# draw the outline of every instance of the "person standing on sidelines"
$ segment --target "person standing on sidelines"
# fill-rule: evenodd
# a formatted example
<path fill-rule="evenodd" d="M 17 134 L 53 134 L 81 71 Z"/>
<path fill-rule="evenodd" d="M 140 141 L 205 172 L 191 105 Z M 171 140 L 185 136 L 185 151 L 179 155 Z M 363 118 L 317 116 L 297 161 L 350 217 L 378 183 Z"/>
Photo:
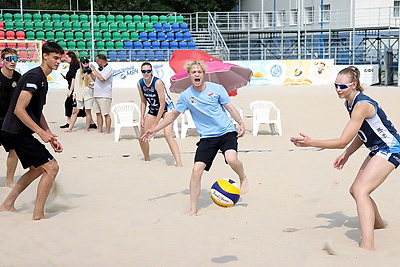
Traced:
<path fill-rule="evenodd" d="M 141 100 L 140 110 L 141 114 L 140 122 L 141 128 L 141 136 L 149 129 L 155 127 L 166 114 L 174 109 L 174 106 L 171 98 L 168 94 L 165 86 L 162 80 L 154 76 L 153 75 L 152 65 L 148 62 L 144 62 L 141 66 L 141 70 L 143 77 L 138 82 L 137 86 Z M 178 143 L 176 141 L 173 136 L 173 123 L 164 128 L 164 135 L 170 149 L 175 159 L 175 163 L 177 167 L 181 167 L 182 165 Z M 145 161 L 150 161 L 149 143 L 139 139 L 140 146 L 144 155 Z M 147 104 L 148 103 L 149 110 L 147 114 L 145 113 Z"/>
<path fill-rule="evenodd" d="M 43 114 L 43 108 L 46 103 L 46 97 L 48 90 L 47 76 L 60 65 L 64 50 L 56 42 L 48 42 L 42 45 L 42 63 L 37 67 L 30 70 L 22 76 L 18 84 L 11 101 L 10 106 L 5 118 L 2 129 L 6 141 L 10 143 L 15 150 L 21 162 L 23 168 L 30 168 L 20 178 L 4 201 L 0 206 L 0 211 L 16 211 L 14 204 L 19 195 L 36 179 L 41 176 L 40 182 L 38 184 L 36 200 L 32 220 L 38 220 L 45 219 L 44 210 L 44 206 L 59 169 L 59 165 L 55 159 L 41 142 L 32 135 L 36 133 L 44 143 L 49 143 L 55 152 L 59 153 L 63 151 L 63 147 L 57 139 L 57 136 L 51 132 Z"/>
<path fill-rule="evenodd" d="M 0 70 L 0 130 L 9 107 L 13 93 L 21 76 L 19 72 L 15 71 L 18 60 L 17 51 L 11 48 L 5 48 L 1 53 L 1 58 L 4 66 Z M 8 153 L 6 163 L 6 180 L 5 185 L 9 187 L 14 187 L 14 177 L 18 162 L 18 158 L 16 152 L 12 147 L 4 138 L 0 131 L 0 143 Z"/>
<path fill-rule="evenodd" d="M 293 137 L 290 139 L 297 147 L 314 147 L 332 149 L 343 149 L 351 142 L 344 152 L 335 159 L 333 163 L 333 167 L 338 170 L 342 169 L 349 158 L 363 143 L 370 151 L 360 168 L 353 183 L 350 188 L 350 192 L 356 203 L 362 238 L 360 247 L 366 249 L 371 250 L 375 250 L 374 237 L 374 229 L 378 229 L 385 228 L 385 224 L 381 217 L 376 204 L 370 195 L 378 186 L 382 184 L 391 172 L 400 165 L 400 136 L 378 103 L 363 93 L 363 89 L 360 84 L 360 71 L 355 67 L 351 66 L 341 70 L 338 74 L 334 85 L 337 94 L 340 99 L 345 99 L 345 106 L 350 115 L 350 119 L 339 138 L 324 140 L 319 140 L 313 139 L 301 132 L 299 137 Z"/>
<path fill-rule="evenodd" d="M 182 113 L 189 109 L 200 136 L 200 141 L 198 142 L 190 182 L 190 210 L 189 215 L 196 215 L 198 210 L 198 205 L 201 189 L 201 180 L 204 170 L 209 171 L 215 157 L 220 149 L 225 158 L 225 161 L 239 177 L 241 194 L 246 194 L 249 189 L 248 180 L 244 172 L 244 168 L 242 162 L 237 158 L 238 137 L 243 137 L 245 133 L 245 125 L 239 113 L 230 101 L 228 94 L 225 88 L 221 85 L 210 82 L 206 82 L 204 78 L 207 67 L 203 61 L 193 61 L 185 63 L 185 67 L 191 81 L 192 85 L 182 92 L 177 102 L 175 110 L 166 113 L 164 120 L 154 127 L 148 130 L 141 138 L 145 141 L 149 141 L 155 133 L 170 124 Z M 239 125 L 237 131 L 234 126 L 225 109 L 230 113 L 233 118 Z"/>
<path fill-rule="evenodd" d="M 102 54 L 98 54 L 96 58 L 96 62 L 99 66 L 97 70 L 93 64 L 89 65 L 92 70 L 91 77 L 95 81 L 94 88 L 94 99 L 95 99 L 93 107 L 94 113 L 96 113 L 97 118 L 97 122 L 98 132 L 101 133 L 103 132 L 103 121 L 105 121 L 105 133 L 110 134 L 111 132 L 111 117 L 110 113 L 112 98 L 113 74 L 113 69 L 108 65 L 106 56 Z"/>

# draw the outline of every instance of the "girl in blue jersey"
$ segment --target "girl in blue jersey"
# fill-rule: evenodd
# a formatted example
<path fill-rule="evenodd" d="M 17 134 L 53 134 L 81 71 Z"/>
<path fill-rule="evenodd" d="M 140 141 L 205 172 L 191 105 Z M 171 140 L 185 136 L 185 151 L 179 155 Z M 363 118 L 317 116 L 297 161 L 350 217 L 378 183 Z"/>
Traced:
<path fill-rule="evenodd" d="M 354 67 L 347 67 L 339 72 L 336 79 L 335 84 L 336 91 L 340 99 L 345 99 L 345 106 L 349 113 L 350 119 L 341 136 L 337 139 L 323 140 L 315 140 L 300 132 L 301 137 L 292 137 L 291 140 L 296 146 L 304 147 L 308 146 L 333 149 L 344 148 L 351 142 L 351 143 L 340 156 L 335 159 L 333 166 L 338 170 L 342 169 L 350 156 L 363 144 L 371 151 L 364 161 L 353 183 L 350 188 L 350 193 L 355 200 L 361 229 L 362 239 L 360 247 L 371 250 L 375 250 L 374 239 L 374 229 L 380 229 L 386 227 L 380 215 L 376 204 L 370 195 L 388 176 L 400 163 L 400 136 L 381 108 L 376 101 L 363 94 L 359 79 L 360 73 L 358 69 Z"/>
<path fill-rule="evenodd" d="M 137 85 L 141 101 L 140 109 L 141 113 L 140 126 L 141 124 L 141 136 L 149 129 L 152 129 L 158 124 L 165 114 L 174 110 L 173 102 L 167 92 L 164 84 L 161 79 L 154 76 L 153 77 L 152 66 L 149 62 L 144 62 L 141 67 L 141 70 L 143 77 L 139 80 Z M 173 125 L 171 124 L 164 129 L 164 135 L 170 149 L 175 159 L 177 168 L 182 166 L 179 147 L 173 136 Z M 140 146 L 144 156 L 145 161 L 150 161 L 149 143 L 139 139 Z M 148 111 L 146 115 L 146 108 L 148 105 Z"/>

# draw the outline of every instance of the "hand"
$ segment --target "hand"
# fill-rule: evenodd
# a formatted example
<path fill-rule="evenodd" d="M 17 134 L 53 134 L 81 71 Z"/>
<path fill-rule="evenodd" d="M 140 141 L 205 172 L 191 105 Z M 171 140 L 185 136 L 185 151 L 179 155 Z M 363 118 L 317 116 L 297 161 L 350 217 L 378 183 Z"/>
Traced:
<path fill-rule="evenodd" d="M 54 150 L 54 152 L 59 153 L 61 153 L 63 150 L 63 148 L 61 144 L 57 139 L 52 139 L 54 140 L 50 141 L 50 143 L 52 147 Z"/>
<path fill-rule="evenodd" d="M 54 140 L 58 141 L 57 140 L 57 135 L 56 135 L 49 131 L 43 131 L 38 133 L 39 137 L 41 138 L 43 142 L 48 143 L 53 141 Z"/>
<path fill-rule="evenodd" d="M 141 137 L 142 140 L 146 142 L 150 142 L 149 141 L 155 134 L 155 130 L 154 132 L 151 128 L 150 130 L 147 130 Z"/>
<path fill-rule="evenodd" d="M 333 163 L 333 167 L 338 170 L 341 170 L 343 168 L 349 157 L 346 154 L 346 152 L 343 152 L 342 154 L 335 159 Z"/>
<path fill-rule="evenodd" d="M 312 139 L 308 136 L 302 133 L 300 133 L 300 136 L 302 137 L 293 137 L 289 140 L 294 143 L 295 146 L 300 147 L 306 147 L 311 146 L 310 142 L 311 140 Z"/>
<path fill-rule="evenodd" d="M 239 125 L 237 129 L 238 134 L 237 137 L 239 138 L 244 136 L 245 134 L 245 130 L 244 125 Z"/>

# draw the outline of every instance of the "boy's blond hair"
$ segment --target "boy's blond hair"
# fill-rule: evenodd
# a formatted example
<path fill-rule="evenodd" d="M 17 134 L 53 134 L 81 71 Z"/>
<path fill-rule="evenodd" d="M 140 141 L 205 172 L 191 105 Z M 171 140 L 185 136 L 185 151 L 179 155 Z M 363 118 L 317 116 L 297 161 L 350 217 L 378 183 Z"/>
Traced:
<path fill-rule="evenodd" d="M 184 68 L 187 72 L 188 73 L 189 73 L 191 69 L 194 65 L 197 65 L 204 71 L 202 72 L 206 72 L 207 68 L 207 65 L 203 62 L 205 61 L 201 61 L 195 60 L 197 61 L 189 61 L 185 63 Z"/>

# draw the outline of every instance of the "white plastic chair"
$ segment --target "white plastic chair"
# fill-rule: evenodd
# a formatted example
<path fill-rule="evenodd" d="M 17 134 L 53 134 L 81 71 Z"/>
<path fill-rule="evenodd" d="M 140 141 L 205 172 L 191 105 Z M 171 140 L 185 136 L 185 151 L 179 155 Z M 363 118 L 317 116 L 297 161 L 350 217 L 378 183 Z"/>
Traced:
<path fill-rule="evenodd" d="M 130 102 L 126 102 L 113 105 L 111 109 L 111 113 L 113 114 L 114 126 L 115 133 L 114 140 L 116 142 L 120 141 L 119 140 L 121 129 L 123 127 L 133 127 L 138 138 L 139 138 L 140 116 L 140 110 L 136 103 Z"/>
<path fill-rule="evenodd" d="M 187 133 L 187 130 L 191 128 L 196 128 L 196 127 L 194 123 L 193 119 L 189 110 L 187 110 L 182 114 L 181 115 L 181 138 L 185 138 Z"/>
<path fill-rule="evenodd" d="M 253 136 L 257 136 L 260 124 L 269 124 L 272 133 L 277 133 L 282 136 L 282 131 L 280 114 L 280 110 L 276 107 L 274 103 L 270 101 L 254 101 L 250 103 L 250 108 L 253 112 Z M 271 119 L 271 109 L 276 113 L 276 119 Z"/>

